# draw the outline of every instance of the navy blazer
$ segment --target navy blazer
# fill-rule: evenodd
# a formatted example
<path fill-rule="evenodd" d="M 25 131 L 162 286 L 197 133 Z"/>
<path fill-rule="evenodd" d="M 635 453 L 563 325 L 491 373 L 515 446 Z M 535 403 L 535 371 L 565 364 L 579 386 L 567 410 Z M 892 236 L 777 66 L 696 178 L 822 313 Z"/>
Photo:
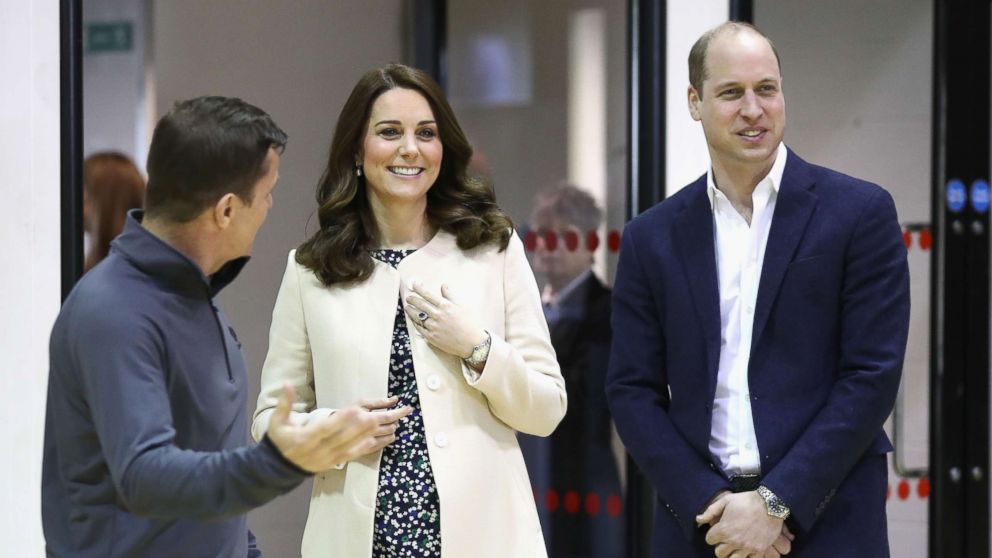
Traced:
<path fill-rule="evenodd" d="M 893 406 L 901 375 L 909 323 L 909 277 L 905 248 L 892 197 L 878 186 L 805 162 L 790 150 L 777 198 L 757 294 L 748 380 L 764 483 L 791 507 L 790 527 L 797 533 L 792 556 L 888 556 L 885 511 L 888 439 L 882 427 Z M 708 448 L 717 376 L 721 331 L 713 219 L 704 175 L 681 191 L 629 222 L 624 232 L 613 294 L 613 339 L 607 385 L 608 400 L 618 431 L 630 453 L 657 491 L 659 501 L 655 521 L 656 556 L 712 556 L 694 519 L 718 491 L 729 488 L 727 477 L 713 462 Z"/>

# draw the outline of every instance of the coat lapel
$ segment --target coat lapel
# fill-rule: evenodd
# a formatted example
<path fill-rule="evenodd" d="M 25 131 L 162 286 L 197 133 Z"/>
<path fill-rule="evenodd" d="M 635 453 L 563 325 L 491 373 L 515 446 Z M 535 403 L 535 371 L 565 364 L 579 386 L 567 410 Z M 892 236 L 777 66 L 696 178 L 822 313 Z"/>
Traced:
<path fill-rule="evenodd" d="M 752 354 L 760 339 L 788 267 L 802 238 L 808 222 L 816 207 L 818 198 L 811 190 L 814 184 L 808 170 L 808 164 L 790 150 L 779 191 L 767 242 L 757 298 L 752 335 Z"/>
<path fill-rule="evenodd" d="M 720 313 L 712 212 L 706 189 L 706 177 L 704 176 L 688 187 L 692 190 L 682 211 L 677 218 L 674 229 L 675 242 L 684 266 L 692 298 L 703 333 L 706 348 L 707 368 L 713 386 L 715 384 L 719 361 L 720 335 Z"/>

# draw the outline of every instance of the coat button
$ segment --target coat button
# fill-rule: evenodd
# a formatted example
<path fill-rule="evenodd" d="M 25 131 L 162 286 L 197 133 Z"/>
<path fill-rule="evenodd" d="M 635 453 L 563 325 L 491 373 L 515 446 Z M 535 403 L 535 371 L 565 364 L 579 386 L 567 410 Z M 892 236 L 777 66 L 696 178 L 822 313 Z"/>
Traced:
<path fill-rule="evenodd" d="M 434 440 L 437 447 L 443 448 L 449 445 L 449 440 L 445 433 L 439 433 L 435 435 Z"/>
<path fill-rule="evenodd" d="M 427 380 L 427 386 L 430 390 L 434 391 L 438 390 L 441 386 L 441 378 L 437 375 L 431 375 Z"/>

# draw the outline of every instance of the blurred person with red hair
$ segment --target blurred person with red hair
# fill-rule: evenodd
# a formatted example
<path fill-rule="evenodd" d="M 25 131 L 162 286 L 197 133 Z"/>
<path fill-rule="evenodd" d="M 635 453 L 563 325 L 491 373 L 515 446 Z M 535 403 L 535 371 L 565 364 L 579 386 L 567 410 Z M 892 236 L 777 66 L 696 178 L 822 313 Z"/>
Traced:
<path fill-rule="evenodd" d="M 128 210 L 141 207 L 146 183 L 139 170 L 128 156 L 118 152 L 99 152 L 90 156 L 84 161 L 83 176 L 83 187 L 84 191 L 83 210 L 84 230 L 88 238 L 83 271 L 88 271 L 108 255 L 111 241 L 122 232 Z"/>

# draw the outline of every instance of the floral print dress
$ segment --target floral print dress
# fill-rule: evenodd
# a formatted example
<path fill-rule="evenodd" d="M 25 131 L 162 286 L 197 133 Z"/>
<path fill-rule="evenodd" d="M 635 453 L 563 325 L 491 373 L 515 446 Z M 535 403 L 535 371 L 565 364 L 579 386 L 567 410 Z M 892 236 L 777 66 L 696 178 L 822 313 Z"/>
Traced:
<path fill-rule="evenodd" d="M 395 442 L 382 450 L 374 524 L 372 558 L 441 557 L 440 510 L 439 499 L 429 458 L 424 425 L 410 347 L 410 334 L 407 328 L 401 297 L 396 311 L 393 333 L 388 384 L 388 396 L 399 396 L 398 406 L 407 405 L 413 408 L 412 413 L 398 425 Z M 371 251 L 372 257 L 394 267 L 415 250 L 382 250 Z"/>

